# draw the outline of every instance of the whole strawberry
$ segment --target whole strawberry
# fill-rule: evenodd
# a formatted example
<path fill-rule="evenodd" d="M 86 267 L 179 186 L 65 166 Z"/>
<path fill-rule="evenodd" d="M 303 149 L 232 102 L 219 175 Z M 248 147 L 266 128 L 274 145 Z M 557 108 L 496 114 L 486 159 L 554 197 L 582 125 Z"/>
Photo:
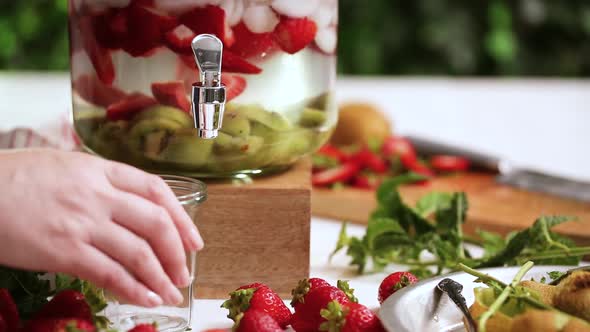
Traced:
<path fill-rule="evenodd" d="M 3 321 L 7 331 L 16 331 L 20 324 L 20 318 L 19 314 L 18 309 L 11 295 L 7 289 L 0 289 L 0 315 Z"/>
<path fill-rule="evenodd" d="M 5 321 L 2 315 L 0 315 L 0 332 L 8 332 L 8 329 Z"/>
<path fill-rule="evenodd" d="M 91 309 L 82 293 L 72 290 L 64 290 L 57 294 L 35 314 L 34 319 L 49 318 L 75 318 L 86 321 L 92 321 L 93 318 Z"/>
<path fill-rule="evenodd" d="M 378 296 L 378 300 L 381 305 L 389 296 L 401 289 L 418 281 L 418 278 L 409 272 L 395 272 L 386 277 L 382 282 L 379 288 Z"/>
<path fill-rule="evenodd" d="M 357 301 L 353 294 L 353 290 L 349 288 L 348 283 L 344 281 L 338 281 L 338 287 L 330 286 L 326 286 L 315 288 L 308 292 L 305 298 L 305 302 L 299 304 L 296 308 L 296 313 L 291 322 L 294 329 L 298 332 L 307 332 L 318 331 L 322 323 L 326 321 L 321 315 L 321 310 L 327 307 L 330 302 L 335 301 L 343 305 L 348 303 Z"/>
<path fill-rule="evenodd" d="M 140 324 L 138 325 L 137 325 L 132 329 L 127 332 L 158 332 L 157 328 L 156 327 L 154 324 Z"/>
<path fill-rule="evenodd" d="M 312 290 L 321 287 L 326 286 L 330 286 L 330 284 L 324 280 L 320 278 L 305 278 L 307 279 L 300 280 L 296 288 L 291 291 L 292 297 L 291 305 L 295 310 L 300 304 L 305 303 L 305 298 L 308 293 Z"/>
<path fill-rule="evenodd" d="M 268 286 L 258 283 L 249 285 L 245 285 L 230 293 L 230 299 L 223 303 L 222 307 L 229 310 L 228 318 L 237 321 L 239 315 L 250 310 L 259 310 L 267 313 L 278 323 L 281 328 L 287 328 L 291 319 L 291 313 L 278 294 L 271 290 Z"/>
<path fill-rule="evenodd" d="M 96 330 L 94 326 L 90 321 L 82 320 L 74 318 L 62 318 L 58 319 L 52 318 L 43 318 L 41 319 L 35 319 L 31 321 L 28 325 L 27 332 L 68 332 L 72 331 L 81 332 L 95 332 Z"/>
<path fill-rule="evenodd" d="M 351 302 L 347 304 L 343 305 L 335 301 L 329 303 L 327 307 L 321 311 L 321 316 L 327 320 L 320 327 L 320 331 L 337 332 L 385 332 L 385 331 L 378 317 L 368 308 L 360 304 Z"/>
<path fill-rule="evenodd" d="M 275 320 L 266 312 L 259 310 L 251 309 L 247 311 L 238 315 L 233 331 L 238 332 L 282 332 L 283 330 Z"/>

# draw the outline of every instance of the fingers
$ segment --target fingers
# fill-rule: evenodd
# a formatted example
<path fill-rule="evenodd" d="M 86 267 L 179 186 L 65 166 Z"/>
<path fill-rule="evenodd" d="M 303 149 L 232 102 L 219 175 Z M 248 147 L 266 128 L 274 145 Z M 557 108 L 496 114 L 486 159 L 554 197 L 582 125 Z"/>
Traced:
<path fill-rule="evenodd" d="M 141 306 L 150 307 L 158 306 L 163 304 L 162 298 L 138 281 L 119 264 L 103 253 L 90 245 L 84 244 L 75 254 L 77 258 L 73 264 L 68 265 L 64 272 L 81 278 L 89 281 L 95 284 L 99 287 L 109 290 L 121 298 Z"/>
<path fill-rule="evenodd" d="M 168 275 L 176 285 L 182 287 L 187 286 L 190 282 L 190 278 L 187 266 L 185 252 L 182 244 L 180 235 L 167 211 L 164 208 L 138 196 L 123 192 L 119 192 L 115 196 L 115 200 L 111 203 L 112 209 L 112 218 L 115 222 L 134 233 L 148 242 L 158 258 Z"/>
<path fill-rule="evenodd" d="M 160 177 L 146 173 L 133 167 L 119 163 L 109 162 L 106 172 L 107 177 L 113 186 L 123 191 L 138 195 L 155 203 L 165 208 L 168 212 L 181 235 L 184 246 L 187 251 L 192 251 L 199 250 L 204 246 L 203 241 L 196 227 L 191 219 L 180 204 L 173 192 Z"/>
<path fill-rule="evenodd" d="M 181 302 L 183 298 L 180 292 L 174 285 L 162 267 L 155 254 L 147 242 L 123 227 L 115 223 L 110 223 L 105 225 L 91 235 L 91 243 L 98 249 L 119 263 L 138 280 L 150 289 L 155 292 L 168 304 L 176 304 Z"/>

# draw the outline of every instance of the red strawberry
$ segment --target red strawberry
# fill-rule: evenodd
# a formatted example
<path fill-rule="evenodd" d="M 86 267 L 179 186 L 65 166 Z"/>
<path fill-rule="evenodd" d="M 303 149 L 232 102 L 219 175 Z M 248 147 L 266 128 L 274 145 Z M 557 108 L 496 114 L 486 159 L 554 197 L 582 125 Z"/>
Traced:
<path fill-rule="evenodd" d="M 245 60 L 239 56 L 227 50 L 223 52 L 222 66 L 222 70 L 226 72 L 239 73 L 252 74 L 256 74 L 261 73 L 262 69 L 256 66 Z"/>
<path fill-rule="evenodd" d="M 252 309 L 240 314 L 236 323 L 233 330 L 236 332 L 282 332 L 283 330 L 279 325 L 267 312 L 259 310 L 253 309 Z"/>
<path fill-rule="evenodd" d="M 110 120 L 128 120 L 132 118 L 136 113 L 146 108 L 157 104 L 156 100 L 140 93 L 134 93 L 129 95 L 123 99 L 107 107 L 106 117 Z"/>
<path fill-rule="evenodd" d="M 233 33 L 226 21 L 225 11 L 221 7 L 210 5 L 205 6 L 207 7 L 197 7 L 181 15 L 179 19 L 181 23 L 188 27 L 197 35 L 206 33 L 215 35 L 227 46 L 231 45 L 234 38 Z"/>
<path fill-rule="evenodd" d="M 449 155 L 435 155 L 430 158 L 430 164 L 434 170 L 441 172 L 460 172 L 469 170 L 470 162 L 468 159 L 462 157 Z"/>
<path fill-rule="evenodd" d="M 330 286 L 330 284 L 324 280 L 320 278 L 307 278 L 299 281 L 298 285 L 291 291 L 292 297 L 291 305 L 295 310 L 300 304 L 305 303 L 305 298 L 308 293 L 312 290 L 318 288 L 326 286 Z"/>
<path fill-rule="evenodd" d="M 338 285 L 340 287 L 327 286 L 319 287 L 312 290 L 306 295 L 304 303 L 299 304 L 296 308 L 296 310 L 299 314 L 294 320 L 295 326 L 298 326 L 301 330 L 308 331 L 318 331 L 320 326 L 325 320 L 320 314 L 321 310 L 327 306 L 330 302 L 335 301 L 343 305 L 353 301 L 357 301 L 347 283 L 339 280 Z"/>
<path fill-rule="evenodd" d="M 342 305 L 336 301 L 333 301 L 328 304 L 326 308 L 322 310 L 321 314 L 323 318 L 327 320 L 320 328 L 321 331 L 340 332 L 385 332 L 385 331 L 378 317 L 370 309 L 363 305 L 356 303 L 350 303 Z"/>
<path fill-rule="evenodd" d="M 296 311 L 292 316 L 292 318 L 290 324 L 293 329 L 297 332 L 317 332 L 318 330 L 318 324 L 315 322 L 310 321 L 302 312 L 298 312 Z"/>
<path fill-rule="evenodd" d="M 378 296 L 378 300 L 380 304 L 384 302 L 388 297 L 397 291 L 409 285 L 416 283 L 419 279 L 410 272 L 395 272 L 386 277 L 381 283 L 379 289 Z"/>
<path fill-rule="evenodd" d="M 420 160 L 416 160 L 416 162 L 407 166 L 408 169 L 413 172 L 424 176 L 427 177 L 432 177 L 435 175 L 433 171 L 425 164 L 421 161 Z"/>
<path fill-rule="evenodd" d="M 330 144 L 326 144 L 320 148 L 317 152 L 317 154 L 318 154 L 330 157 L 335 159 L 342 163 L 348 161 L 349 157 L 348 155 L 336 147 Z"/>
<path fill-rule="evenodd" d="M 273 33 L 254 33 L 249 30 L 243 22 L 233 27 L 233 30 L 235 38 L 235 43 L 231 46 L 230 50 L 240 56 L 245 58 L 256 57 L 263 58 L 272 52 L 276 48 L 276 44 L 273 38 Z"/>
<path fill-rule="evenodd" d="M 246 79 L 241 76 L 237 75 L 227 74 L 222 74 L 222 82 L 226 87 L 226 100 L 229 101 L 237 97 L 242 94 L 245 89 L 247 84 Z"/>
<path fill-rule="evenodd" d="M 151 88 L 152 93 L 156 100 L 161 104 L 169 106 L 178 108 L 188 113 L 190 112 L 191 108 L 191 104 L 185 92 L 184 81 L 171 81 L 169 82 L 160 82 L 152 83 Z"/>
<path fill-rule="evenodd" d="M 0 316 L 0 332 L 8 332 L 8 328 L 6 323 L 3 317 L 2 316 L 1 314 Z"/>
<path fill-rule="evenodd" d="M 317 27 L 314 21 L 307 18 L 283 18 L 275 28 L 273 32 L 274 39 L 281 49 L 290 54 L 294 54 L 303 49 L 314 40 L 317 32 Z"/>
<path fill-rule="evenodd" d="M 386 162 L 382 158 L 371 151 L 365 147 L 355 154 L 353 157 L 362 167 L 366 167 L 375 172 L 381 174 L 387 172 L 388 168 Z"/>
<path fill-rule="evenodd" d="M 6 327 L 7 331 L 16 331 L 20 324 L 20 318 L 18 310 L 16 305 L 11 295 L 7 289 L 0 289 L 0 316 L 3 320 L 4 324 Z"/>
<path fill-rule="evenodd" d="M 78 94 L 83 99 L 90 103 L 98 106 L 105 107 L 118 101 L 126 96 L 124 92 L 113 86 L 110 86 L 103 83 L 95 76 L 91 75 L 82 75 L 73 82 L 73 88 Z"/>
<path fill-rule="evenodd" d="M 202 331 L 204 332 L 230 332 L 230 330 L 226 329 L 208 329 L 206 330 Z"/>
<path fill-rule="evenodd" d="M 99 79 L 104 83 L 108 85 L 112 84 L 115 78 L 115 70 L 110 51 L 100 46 L 93 32 L 92 23 L 89 17 L 83 17 L 78 21 L 78 25 L 83 41 L 83 47 L 87 54 L 94 68 Z"/>
<path fill-rule="evenodd" d="M 73 330 L 83 332 L 81 331 L 90 332 L 95 332 L 96 330 L 93 324 L 89 321 L 73 318 L 61 318 L 59 319 L 50 318 L 46 319 L 35 319 L 29 322 L 26 332 L 68 332 Z"/>
<path fill-rule="evenodd" d="M 93 27 L 96 38 L 102 47 L 113 49 L 120 49 L 124 44 L 128 36 L 128 22 L 127 11 L 123 8 L 112 8 L 93 18 Z"/>
<path fill-rule="evenodd" d="M 138 4 L 132 3 L 126 10 L 128 15 L 127 20 L 127 24 L 128 32 L 127 37 L 122 47 L 126 52 L 135 57 L 149 55 L 151 51 L 160 46 L 164 35 L 177 26 L 177 22 L 175 18 L 159 12 L 154 9 L 145 7 Z"/>
<path fill-rule="evenodd" d="M 374 177 L 361 174 L 359 174 L 354 178 L 353 182 L 353 186 L 356 188 L 363 189 L 372 190 L 376 189 L 379 185 L 379 183 L 378 179 Z"/>
<path fill-rule="evenodd" d="M 127 332 L 158 332 L 158 330 L 154 324 L 141 324 L 137 325 L 132 329 Z"/>
<path fill-rule="evenodd" d="M 339 182 L 345 182 L 351 179 L 358 173 L 360 169 L 359 165 L 355 162 L 347 162 L 335 168 L 324 170 L 316 173 L 312 175 L 312 184 L 315 186 L 324 186 L 332 184 Z"/>
<path fill-rule="evenodd" d="M 53 318 L 74 318 L 88 321 L 92 321 L 92 313 L 90 307 L 86 301 L 84 296 L 82 293 L 72 290 L 64 290 L 57 294 L 35 314 L 34 319 Z"/>
<path fill-rule="evenodd" d="M 166 33 L 164 37 L 167 47 L 174 52 L 181 54 L 192 54 L 192 49 L 191 45 L 192 41 L 196 36 L 196 34 L 184 24 L 181 24 L 173 30 Z"/>
<path fill-rule="evenodd" d="M 400 160 L 404 167 L 409 168 L 415 165 L 417 161 L 417 155 L 415 150 L 411 142 L 405 138 L 392 136 L 386 139 L 385 140 L 382 145 L 382 154 L 385 158 L 389 159 L 393 159 L 397 158 Z"/>
<path fill-rule="evenodd" d="M 254 284 L 241 287 L 235 291 L 230 293 L 230 299 L 224 302 L 222 307 L 228 309 L 230 314 L 227 316 L 237 322 L 240 314 L 255 310 L 263 311 L 268 314 L 277 322 L 280 327 L 284 328 L 288 325 L 291 318 L 291 312 L 278 295 L 268 287 L 262 284 Z"/>

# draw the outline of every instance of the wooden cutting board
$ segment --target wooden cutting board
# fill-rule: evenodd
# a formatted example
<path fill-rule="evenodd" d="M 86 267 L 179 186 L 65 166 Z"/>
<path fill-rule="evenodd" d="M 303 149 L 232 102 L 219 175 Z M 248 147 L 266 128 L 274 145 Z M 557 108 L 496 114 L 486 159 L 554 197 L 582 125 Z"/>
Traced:
<path fill-rule="evenodd" d="M 463 191 L 467 193 L 470 207 L 468 213 L 468 219 L 465 225 L 466 231 L 472 233 L 477 229 L 482 229 L 505 233 L 530 226 L 537 217 L 543 215 L 569 215 L 578 217 L 580 221 L 559 225 L 556 230 L 573 238 L 580 244 L 590 245 L 590 204 L 561 198 L 544 194 L 525 191 L 496 183 L 492 174 L 476 173 L 466 173 L 451 176 L 435 178 L 428 186 L 408 185 L 400 188 L 403 199 L 407 202 L 413 204 L 423 195 L 431 191 L 442 191 L 446 192 Z M 319 217 L 323 217 L 360 224 L 366 224 L 369 215 L 376 206 L 375 192 L 371 191 L 347 188 L 339 190 L 323 189 L 317 188 L 312 191 L 312 214 Z"/>

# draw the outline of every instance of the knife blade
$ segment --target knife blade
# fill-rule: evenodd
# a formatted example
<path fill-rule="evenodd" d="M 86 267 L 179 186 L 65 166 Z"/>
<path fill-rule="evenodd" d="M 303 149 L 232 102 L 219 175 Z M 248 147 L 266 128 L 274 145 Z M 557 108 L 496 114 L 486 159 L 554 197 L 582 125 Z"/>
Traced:
<path fill-rule="evenodd" d="M 412 136 L 406 136 L 414 146 L 418 154 L 426 156 L 438 154 L 445 154 L 461 156 L 469 159 L 473 168 L 498 174 L 495 180 L 499 183 L 527 190 L 546 193 L 553 195 L 577 200 L 585 202 L 590 202 L 590 183 L 549 174 L 517 166 L 509 161 L 490 155 L 469 150 L 464 148 L 441 143 L 429 139 Z"/>

